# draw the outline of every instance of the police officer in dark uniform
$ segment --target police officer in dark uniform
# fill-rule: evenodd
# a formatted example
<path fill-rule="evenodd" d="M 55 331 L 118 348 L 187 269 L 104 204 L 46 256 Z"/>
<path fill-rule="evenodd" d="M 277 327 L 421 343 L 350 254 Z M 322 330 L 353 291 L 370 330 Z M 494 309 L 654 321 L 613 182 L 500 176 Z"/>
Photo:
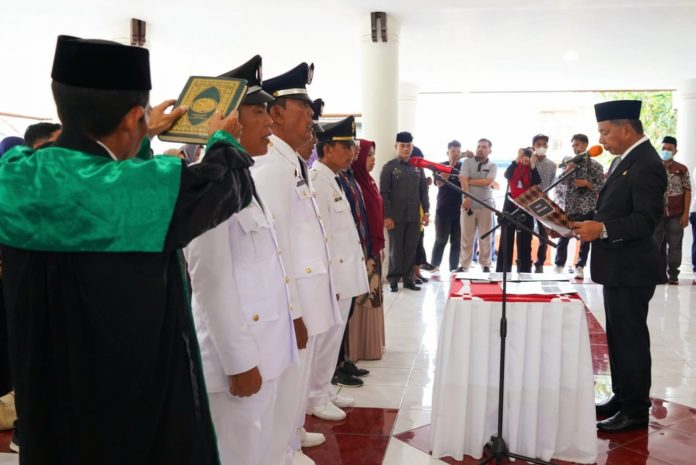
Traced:
<path fill-rule="evenodd" d="M 385 223 L 385 227 L 389 234 L 389 251 L 390 255 L 389 270 L 387 277 L 390 283 L 390 290 L 395 293 L 398 289 L 397 284 L 401 277 L 405 288 L 417 291 L 421 288 L 414 283 L 413 266 L 420 233 L 422 207 L 424 215 L 423 223 L 427 225 L 429 214 L 429 201 L 427 193 L 426 177 L 421 169 L 409 165 L 408 161 L 413 149 L 413 136 L 407 132 L 401 132 L 397 134 L 395 147 L 397 156 L 383 166 L 380 176 L 380 191 L 383 198 Z"/>

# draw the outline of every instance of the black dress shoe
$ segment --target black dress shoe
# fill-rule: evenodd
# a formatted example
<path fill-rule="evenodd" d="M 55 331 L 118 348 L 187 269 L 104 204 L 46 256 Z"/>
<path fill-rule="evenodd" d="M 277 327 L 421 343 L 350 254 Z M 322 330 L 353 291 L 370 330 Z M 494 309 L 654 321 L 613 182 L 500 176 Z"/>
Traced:
<path fill-rule="evenodd" d="M 596 424 L 599 431 L 610 433 L 614 433 L 646 428 L 648 425 L 648 414 L 631 414 L 624 412 L 618 412 L 613 416 L 605 420 L 600 421 Z"/>
<path fill-rule="evenodd" d="M 363 377 L 369 375 L 369 370 L 365 369 L 359 368 L 352 362 L 346 360 L 338 370 L 357 378 Z"/>
<path fill-rule="evenodd" d="M 621 404 L 615 396 L 612 396 L 608 401 L 603 402 L 596 405 L 596 415 L 603 417 L 610 417 L 618 413 L 621 409 Z"/>
<path fill-rule="evenodd" d="M 419 285 L 423 284 L 424 281 L 420 278 L 415 278 L 413 282 L 417 285 Z"/>
<path fill-rule="evenodd" d="M 416 281 L 422 281 L 419 283 L 415 282 L 418 284 L 426 283 L 430 280 L 428 278 L 421 276 L 419 277 L 418 277 Z"/>
<path fill-rule="evenodd" d="M 534 267 L 534 273 L 538 273 L 536 274 L 542 273 L 544 272 L 543 268 L 543 264 L 536 264 Z"/>
<path fill-rule="evenodd" d="M 414 291 L 420 291 L 421 289 L 421 287 L 420 287 L 413 282 L 409 283 L 405 283 L 403 287 Z"/>
<path fill-rule="evenodd" d="M 344 372 L 340 370 L 336 370 L 332 379 L 331 384 L 344 387 L 355 388 L 362 387 L 364 383 L 363 381 Z"/>
<path fill-rule="evenodd" d="M 397 292 L 398 290 L 398 285 L 396 283 L 392 283 L 391 285 L 390 283 L 390 291 L 393 292 Z"/>

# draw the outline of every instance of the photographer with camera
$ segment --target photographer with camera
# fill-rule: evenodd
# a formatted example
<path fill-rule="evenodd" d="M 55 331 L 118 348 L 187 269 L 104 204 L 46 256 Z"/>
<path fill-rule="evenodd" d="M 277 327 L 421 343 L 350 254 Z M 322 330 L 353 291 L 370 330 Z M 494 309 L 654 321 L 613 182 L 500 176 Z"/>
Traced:
<path fill-rule="evenodd" d="M 536 161 L 532 155 L 533 150 L 529 148 L 520 148 L 516 158 L 506 170 L 504 175 L 508 182 L 508 193 L 511 198 L 516 198 L 532 186 L 542 183 L 536 165 Z M 502 225 L 502 231 L 501 244 L 506 243 L 506 251 L 499 250 L 496 268 L 496 272 L 502 272 L 505 265 L 507 271 L 511 271 L 512 258 L 515 240 L 515 225 Z M 517 231 L 517 271 L 530 273 L 532 268 L 531 247 L 532 235 L 524 231 Z M 527 214 L 520 212 L 518 215 L 521 221 L 531 230 L 534 226 L 534 219 Z M 517 209 L 516 205 L 506 196 L 503 211 L 510 213 Z"/>

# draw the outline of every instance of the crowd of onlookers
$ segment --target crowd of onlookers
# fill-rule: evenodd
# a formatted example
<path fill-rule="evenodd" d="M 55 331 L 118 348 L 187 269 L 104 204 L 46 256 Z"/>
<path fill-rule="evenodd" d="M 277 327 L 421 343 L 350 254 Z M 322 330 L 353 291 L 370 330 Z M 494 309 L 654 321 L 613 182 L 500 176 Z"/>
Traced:
<path fill-rule="evenodd" d="M 547 156 L 549 136 L 537 133 L 532 139 L 530 147 L 519 149 L 516 158 L 507 165 L 504 174 L 507 186 L 500 186 L 496 180 L 498 165 L 490 159 L 494 144 L 487 138 L 478 139 L 475 151 L 463 150 L 460 141 L 453 140 L 447 144 L 447 160 L 440 164 L 453 168 L 450 173 L 438 173 L 434 182 L 438 190 L 435 211 L 435 240 L 429 262 L 422 244 L 422 229 L 430 224 L 428 190 L 431 175 L 407 163 L 410 157 L 422 157 L 420 150 L 413 145 L 411 133 L 398 133 L 396 144 L 397 158 L 386 164 L 381 173 L 381 190 L 386 199 L 385 223 L 390 235 L 390 256 L 395 262 L 391 264 L 388 278 L 392 292 L 398 290 L 397 282 L 401 279 L 406 288 L 417 290 L 427 279 L 420 271 L 438 272 L 442 264 L 445 248 L 449 242 L 448 271 L 468 272 L 476 262 L 483 272 L 510 270 L 514 261 L 518 272 L 541 273 L 551 257 L 553 273 L 561 274 L 567 270 L 577 279 L 584 279 L 592 243 L 577 240 L 576 257 L 568 257 L 568 246 L 573 237 L 552 237 L 558 243 L 553 256 L 549 257 L 549 248 L 545 241 L 535 239 L 529 232 L 510 226 L 503 228 L 496 242 L 496 216 L 482 204 L 464 196 L 445 181 L 455 185 L 488 205 L 516 215 L 525 225 L 545 239 L 549 239 L 547 228 L 528 214 L 520 214 L 519 209 L 511 200 L 536 184 L 565 211 L 571 221 L 591 221 L 603 183 L 615 165 L 605 167 L 591 156 L 585 156 L 573 164 L 573 159 L 588 152 L 589 138 L 584 134 L 574 134 L 571 139 L 573 154 L 564 157 L 559 166 Z M 681 264 L 683 231 L 690 223 L 696 237 L 696 202 L 691 195 L 691 182 L 688 168 L 675 160 L 677 140 L 667 135 L 662 141 L 660 153 L 668 178 L 663 217 L 656 228 L 654 237 L 661 251 L 662 266 L 665 270 L 663 283 L 677 284 Z M 696 245 L 692 245 L 692 264 L 696 264 Z M 504 195 L 503 205 L 496 205 L 495 198 Z M 495 196 L 495 189 L 505 191 Z M 507 249 L 500 250 L 504 242 Z"/>

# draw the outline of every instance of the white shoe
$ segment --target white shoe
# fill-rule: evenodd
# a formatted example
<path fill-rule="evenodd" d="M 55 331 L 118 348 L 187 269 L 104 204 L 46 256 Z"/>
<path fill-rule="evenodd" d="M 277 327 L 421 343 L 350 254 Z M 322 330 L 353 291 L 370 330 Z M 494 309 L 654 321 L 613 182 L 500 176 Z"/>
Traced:
<path fill-rule="evenodd" d="M 330 401 L 328 401 L 327 404 L 321 406 L 311 407 L 307 409 L 310 414 L 319 418 L 326 420 L 334 420 L 332 421 L 342 420 L 346 417 L 346 413 L 335 405 Z"/>
<path fill-rule="evenodd" d="M 293 452 L 293 454 L 292 461 L 293 465 L 315 465 L 315 463 L 312 459 L 307 456 L 300 450 Z"/>
<path fill-rule="evenodd" d="M 335 399 L 334 397 L 331 401 L 336 407 L 340 408 L 344 408 L 353 407 L 354 403 L 354 399 L 353 398 L 336 394 Z"/>
<path fill-rule="evenodd" d="M 321 433 L 317 433 L 307 432 L 304 427 L 300 429 L 300 438 L 302 447 L 312 447 L 317 446 L 325 442 L 326 440 L 325 436 Z"/>
<path fill-rule="evenodd" d="M 575 279 L 584 279 L 584 271 L 583 267 L 576 267 L 575 272 Z"/>
<path fill-rule="evenodd" d="M 563 267 L 561 266 L 555 266 L 553 271 L 554 271 L 555 274 L 563 274 Z"/>

